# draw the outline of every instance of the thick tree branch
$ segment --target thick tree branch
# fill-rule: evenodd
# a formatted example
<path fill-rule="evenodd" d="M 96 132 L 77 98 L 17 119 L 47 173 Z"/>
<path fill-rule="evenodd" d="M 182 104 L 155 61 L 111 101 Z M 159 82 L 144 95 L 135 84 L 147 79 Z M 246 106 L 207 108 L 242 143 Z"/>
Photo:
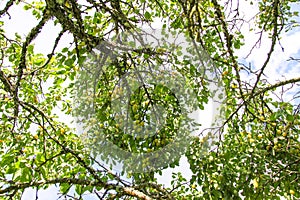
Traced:
<path fill-rule="evenodd" d="M 283 81 L 277 83 L 266 87 L 255 92 L 252 96 L 254 97 L 258 95 L 262 94 L 266 92 L 274 89 L 288 84 L 291 84 L 295 83 L 300 82 L 300 77 L 296 78 L 295 78 Z"/>
<path fill-rule="evenodd" d="M 4 9 L 2 10 L 0 10 L 0 16 L 1 16 L 5 13 L 7 13 L 8 9 L 12 6 L 15 0 L 9 0 L 6 5 Z"/>
<path fill-rule="evenodd" d="M 16 81 L 14 93 L 13 97 L 15 106 L 14 111 L 15 122 L 14 123 L 14 128 L 16 125 L 16 121 L 18 116 L 19 108 L 19 102 L 18 93 L 19 89 L 23 74 L 23 71 L 26 67 L 26 57 L 28 45 L 34 40 L 41 31 L 42 28 L 50 18 L 50 17 L 46 12 L 47 10 L 45 9 L 44 11 L 42 20 L 38 23 L 38 25 L 33 28 L 27 36 L 22 46 L 21 55 L 20 61 L 17 74 L 17 81 Z"/>

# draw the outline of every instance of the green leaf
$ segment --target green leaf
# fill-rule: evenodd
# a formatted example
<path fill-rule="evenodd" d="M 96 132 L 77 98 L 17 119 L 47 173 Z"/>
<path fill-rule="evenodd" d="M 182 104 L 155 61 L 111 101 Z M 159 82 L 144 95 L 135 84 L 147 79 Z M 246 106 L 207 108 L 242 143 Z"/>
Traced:
<path fill-rule="evenodd" d="M 235 41 L 234 44 L 234 48 L 236 49 L 240 49 L 240 41 Z"/>
<path fill-rule="evenodd" d="M 75 192 L 80 195 L 84 193 L 82 192 L 84 192 L 82 188 L 84 186 L 78 185 L 76 185 L 75 188 Z"/>
<path fill-rule="evenodd" d="M 67 194 L 71 187 L 71 185 L 67 183 L 61 183 L 60 186 L 60 190 L 62 193 L 63 194 Z"/>
<path fill-rule="evenodd" d="M 292 122 L 294 121 L 294 116 L 289 114 L 286 116 L 287 121 Z"/>
<path fill-rule="evenodd" d="M 69 48 L 66 47 L 62 49 L 62 53 L 64 53 L 69 51 Z"/>
<path fill-rule="evenodd" d="M 71 67 L 73 65 L 74 61 L 73 59 L 67 59 L 64 63 L 65 65 Z"/>
<path fill-rule="evenodd" d="M 151 18 L 151 15 L 147 10 L 144 15 L 144 17 L 148 20 L 152 19 Z"/>
<path fill-rule="evenodd" d="M 31 5 L 26 4 L 25 6 L 24 4 L 24 10 L 28 10 L 32 8 Z"/>

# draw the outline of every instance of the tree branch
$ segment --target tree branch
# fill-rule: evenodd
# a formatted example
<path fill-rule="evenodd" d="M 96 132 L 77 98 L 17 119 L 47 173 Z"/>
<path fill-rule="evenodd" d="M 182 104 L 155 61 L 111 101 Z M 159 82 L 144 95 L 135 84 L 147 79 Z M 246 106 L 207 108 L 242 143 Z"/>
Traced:
<path fill-rule="evenodd" d="M 4 9 L 2 10 L 0 10 L 0 16 L 1 16 L 5 13 L 7 13 L 8 9 L 12 6 L 15 0 L 11 0 L 8 2 L 7 3 Z"/>

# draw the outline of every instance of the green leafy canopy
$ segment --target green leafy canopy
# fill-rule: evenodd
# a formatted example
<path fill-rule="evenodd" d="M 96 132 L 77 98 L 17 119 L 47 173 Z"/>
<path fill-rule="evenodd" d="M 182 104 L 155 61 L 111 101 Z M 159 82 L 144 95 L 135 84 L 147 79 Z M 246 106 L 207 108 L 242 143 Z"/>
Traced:
<path fill-rule="evenodd" d="M 21 199 L 28 188 L 35 189 L 37 198 L 40 191 L 55 185 L 59 190 L 58 198 L 86 199 L 90 196 L 101 199 L 300 199 L 300 134 L 299 77 L 297 73 L 288 78 L 273 80 L 267 73 L 273 66 L 273 60 L 282 56 L 277 50 L 287 48 L 281 44 L 281 38 L 298 30 L 298 0 L 225 1 L 211 0 L 206 1 L 184 0 L 173 1 L 153 0 L 118 1 L 69 0 L 19 1 L 10 0 L 0 2 L 0 199 Z M 215 126 L 204 130 L 188 116 L 188 109 L 204 109 L 210 100 L 220 98 L 218 115 L 214 120 Z M 182 153 L 187 159 L 192 175 L 191 179 L 180 173 L 174 173 L 169 185 L 164 186 L 156 180 L 156 174 L 162 174 L 164 169 L 177 167 Z M 18 14 L 14 8 L 22 8 L 23 12 L 35 18 L 28 33 L 8 34 L 7 26 Z M 40 36 L 47 33 L 48 25 L 55 26 L 55 39 L 47 41 L 49 53 L 43 54 L 35 51 Z M 260 47 L 267 50 L 261 62 L 246 64 L 245 59 L 239 57 L 240 52 L 247 52 L 249 56 L 259 50 L 260 43 L 267 44 Z M 283 61 L 283 66 L 288 66 L 287 70 L 298 71 L 300 58 L 292 57 Z M 120 174 L 112 168 L 121 164 L 151 171 L 126 171 L 123 167 Z M 167 41 L 179 35 L 184 36 L 188 45 Z M 151 157 L 136 157 L 126 160 L 131 154 L 142 155 L 150 153 Z M 144 29 L 151 30 L 152 25 L 159 28 L 159 36 Z M 256 41 L 247 40 L 249 32 L 258 36 Z M 253 16 L 246 18 L 247 9 L 253 10 Z M 131 119 L 133 126 L 124 123 L 125 119 Z M 150 129 L 153 124 L 159 126 L 158 130 Z M 65 38 L 70 38 L 71 44 L 65 44 Z M 122 113 L 126 106 L 129 115 Z M 136 134 L 141 131 L 148 136 Z M 107 150 L 114 145 L 116 150 Z M 147 75 L 151 77 L 146 84 Z M 153 121 L 153 117 L 157 117 L 158 121 Z M 126 90 L 131 85 L 134 89 Z M 197 135 L 190 136 L 191 131 Z M 164 151 L 168 146 L 168 154 Z M 123 97 L 129 97 L 127 102 Z"/>

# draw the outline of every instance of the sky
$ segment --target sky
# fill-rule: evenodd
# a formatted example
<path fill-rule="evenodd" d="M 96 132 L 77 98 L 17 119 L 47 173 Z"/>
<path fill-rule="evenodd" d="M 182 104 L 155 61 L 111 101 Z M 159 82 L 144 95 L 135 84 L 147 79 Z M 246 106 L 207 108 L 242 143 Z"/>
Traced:
<path fill-rule="evenodd" d="M 268 68 L 266 68 L 265 73 L 271 83 L 275 83 L 280 80 L 284 80 L 297 77 L 300 75 L 300 62 L 285 62 L 291 57 L 300 58 L 300 28 L 295 28 L 293 31 L 285 33 L 282 36 L 280 42 L 284 50 L 283 52 L 281 46 L 277 45 L 272 59 Z M 259 35 L 249 31 L 249 27 L 244 25 L 241 31 L 245 36 L 245 41 L 246 45 L 242 47 L 242 49 L 236 52 L 241 62 L 245 64 L 251 63 L 253 67 L 261 66 L 265 59 L 269 50 L 270 41 L 267 39 L 267 35 L 263 36 L 260 48 L 255 48 L 250 56 L 246 57 L 255 41 L 258 39 Z M 29 11 L 24 11 L 21 6 L 13 6 L 10 10 L 11 18 L 9 20 L 7 15 L 4 19 L 5 23 L 4 29 L 9 36 L 13 37 L 15 32 L 24 37 L 37 22 Z M 46 55 L 51 51 L 53 43 L 57 34 L 61 30 L 58 28 L 53 26 L 53 23 L 48 23 L 43 29 L 42 33 L 38 36 L 34 42 L 36 52 L 44 53 Z M 182 172 L 185 177 L 189 178 L 192 174 L 189 168 L 186 158 L 185 157 L 180 160 L 180 166 L 173 169 L 165 169 L 162 176 L 157 176 L 159 182 L 166 184 L 168 187 L 168 183 L 171 179 L 172 172 Z M 241 9 L 248 12 L 241 12 L 240 15 L 246 17 L 244 18 L 249 19 L 258 11 L 251 8 L 245 0 L 240 2 Z M 51 187 L 45 191 L 41 190 L 39 192 L 39 198 L 42 199 L 46 198 L 49 199 L 57 199 L 57 190 L 55 187 Z M 210 124 L 210 120 L 205 120 L 205 118 L 201 117 L 211 113 L 211 105 L 210 103 L 203 112 L 199 113 L 199 122 L 205 124 L 205 125 Z M 30 200 L 35 198 L 35 194 L 34 190 L 28 189 L 24 194 L 22 200 Z M 59 48 L 69 46 L 72 40 L 69 36 L 65 35 L 61 41 Z M 0 1 L 0 8 L 1 10 L 7 1 Z M 300 6 L 298 5 L 293 7 L 294 10 L 300 10 Z M 154 23 L 154 28 L 159 28 L 159 22 L 156 26 Z M 246 74 L 241 78 L 248 78 Z M 287 99 L 292 97 L 290 96 L 286 96 Z M 90 197 L 85 199 L 94 199 Z"/>

